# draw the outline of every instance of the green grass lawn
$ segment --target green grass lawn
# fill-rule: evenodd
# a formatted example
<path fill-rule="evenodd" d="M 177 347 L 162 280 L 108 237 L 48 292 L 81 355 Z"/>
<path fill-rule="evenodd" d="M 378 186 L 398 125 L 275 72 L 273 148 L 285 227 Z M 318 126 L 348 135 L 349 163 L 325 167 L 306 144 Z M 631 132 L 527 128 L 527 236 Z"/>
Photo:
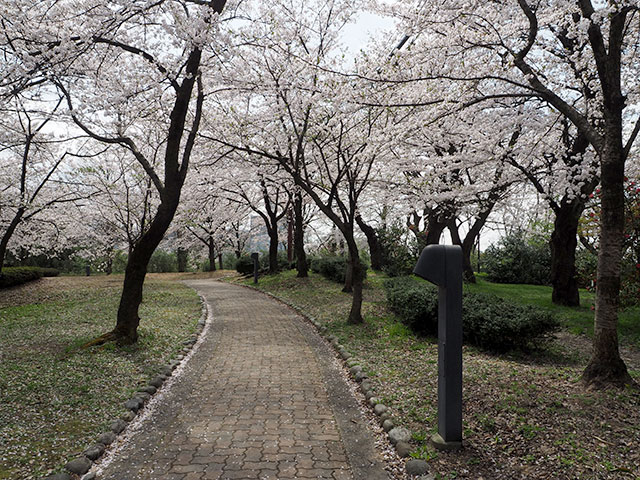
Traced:
<path fill-rule="evenodd" d="M 195 292 L 181 284 L 156 277 L 147 280 L 141 310 L 140 338 L 137 345 L 121 348 L 111 344 L 82 350 L 81 345 L 114 327 L 123 276 L 46 278 L 22 287 L 0 291 L 0 420 L 0 479 L 27 479 L 38 478 L 53 471 L 59 471 L 67 460 L 93 443 L 97 435 L 108 430 L 108 426 L 125 411 L 123 404 L 136 389 L 183 347 L 181 342 L 194 332 L 201 313 L 201 304 Z"/>
<path fill-rule="evenodd" d="M 543 349 L 529 352 L 510 352 L 498 355 L 465 345 L 463 352 L 464 383 L 463 402 L 464 450 L 455 454 L 438 452 L 429 444 L 429 438 L 437 429 L 437 366 L 438 348 L 436 339 L 417 337 L 388 310 L 382 286 L 386 276 L 370 271 L 365 284 L 363 308 L 364 325 L 353 325 L 346 322 L 352 296 L 340 291 L 342 286 L 313 273 L 307 279 L 297 279 L 293 270 L 276 275 L 261 277 L 257 287 L 281 298 L 322 323 L 356 359 L 367 373 L 375 389 L 375 396 L 388 406 L 394 425 L 407 427 L 412 433 L 412 456 L 427 460 L 436 479 L 525 478 L 529 480 L 620 479 L 640 480 L 640 451 L 636 448 L 640 441 L 640 393 L 632 390 L 587 391 L 580 382 L 580 376 L 588 360 L 590 341 L 583 336 L 566 333 Z M 552 310 L 562 318 L 570 331 L 589 331 L 593 316 L 588 292 L 584 292 L 582 308 L 572 309 L 554 306 L 550 300 L 551 288 L 525 285 L 497 285 L 482 281 L 464 288 L 494 293 L 520 303 L 531 304 Z M 640 381 L 640 357 L 635 349 L 628 359 L 629 369 L 636 381 Z M 638 335 L 632 321 L 627 331 Z M 243 281 L 251 286 L 251 279 Z"/>
<path fill-rule="evenodd" d="M 594 314 L 593 308 L 595 300 L 595 294 L 581 288 L 580 293 L 580 307 L 566 307 L 553 304 L 551 300 L 552 288 L 547 286 L 516 284 L 504 284 L 492 283 L 479 276 L 477 284 L 465 284 L 464 291 L 490 293 L 517 303 L 536 306 L 553 312 L 564 322 L 568 331 L 577 334 L 593 335 Z M 640 348 L 640 307 L 634 307 L 619 311 L 619 323 L 618 330 L 622 343 L 632 344 Z"/>

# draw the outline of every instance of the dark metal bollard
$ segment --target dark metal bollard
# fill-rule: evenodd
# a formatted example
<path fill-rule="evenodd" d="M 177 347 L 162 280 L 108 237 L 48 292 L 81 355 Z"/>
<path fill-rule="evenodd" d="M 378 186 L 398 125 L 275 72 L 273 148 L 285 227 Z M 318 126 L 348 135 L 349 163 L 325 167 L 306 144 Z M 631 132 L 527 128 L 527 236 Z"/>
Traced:
<path fill-rule="evenodd" d="M 251 257 L 254 263 L 254 284 L 258 284 L 258 263 L 259 253 L 255 252 L 251 254 Z"/>
<path fill-rule="evenodd" d="M 459 450 L 462 446 L 462 251 L 460 246 L 430 245 L 423 250 L 414 270 L 415 274 L 439 286 L 438 315 L 438 434 L 434 435 L 431 440 L 435 448 L 442 450 Z"/>

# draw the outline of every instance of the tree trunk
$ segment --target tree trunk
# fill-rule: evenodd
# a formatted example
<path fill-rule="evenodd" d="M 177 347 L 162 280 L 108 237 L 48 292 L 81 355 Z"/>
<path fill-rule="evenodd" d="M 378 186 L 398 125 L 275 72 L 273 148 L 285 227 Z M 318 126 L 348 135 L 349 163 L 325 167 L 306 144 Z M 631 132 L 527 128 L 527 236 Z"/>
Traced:
<path fill-rule="evenodd" d="M 105 271 L 106 275 L 111 275 L 113 271 L 113 258 L 110 256 L 109 256 L 106 261 Z"/>
<path fill-rule="evenodd" d="M 407 223 L 409 230 L 413 232 L 417 242 L 418 254 L 427 246 L 439 243 L 441 235 L 451 218 L 450 216 L 443 219 L 443 215 L 439 208 L 425 208 L 422 217 L 414 210 L 409 217 Z M 422 220 L 424 224 L 424 230 L 420 230 L 419 222 Z"/>
<path fill-rule="evenodd" d="M 294 230 L 293 221 L 293 212 L 290 206 L 287 212 L 287 260 L 290 264 L 293 260 L 294 255 L 293 252 L 293 228 Z"/>
<path fill-rule="evenodd" d="M 116 340 L 122 344 L 136 343 L 138 337 L 137 330 L 140 320 L 138 310 L 142 301 L 143 287 L 149 261 L 156 248 L 162 240 L 173 218 L 179 202 L 179 191 L 169 198 L 169 202 L 160 205 L 148 231 L 143 235 L 129 253 L 125 274 L 123 289 L 118 310 L 116 327 L 113 331 L 100 339 L 105 341 Z M 96 343 L 105 343 L 100 341 Z"/>
<path fill-rule="evenodd" d="M 426 234 L 424 238 L 425 246 L 430 245 L 439 244 L 442 234 L 446 226 L 446 223 L 442 222 L 437 219 L 433 218 L 429 218 L 427 226 Z"/>
<path fill-rule="evenodd" d="M 551 280 L 553 288 L 552 295 L 552 302 L 559 305 L 572 306 L 579 306 L 580 302 L 578 286 L 576 278 L 575 258 L 577 239 L 578 222 L 584 208 L 584 202 L 579 199 L 572 202 L 562 202 L 555 212 L 554 229 L 550 238 L 551 256 Z"/>
<path fill-rule="evenodd" d="M 300 193 L 296 193 L 294 200 L 294 255 L 296 260 L 297 278 L 304 278 L 308 277 L 308 265 L 306 253 L 304 247 L 304 229 L 303 206 L 302 196 Z"/>
<path fill-rule="evenodd" d="M 462 255 L 463 277 L 464 281 L 470 283 L 476 283 L 476 279 L 471 261 L 471 253 L 473 249 L 473 245 L 478 232 L 481 229 L 475 229 L 472 227 L 463 240 L 460 238 L 458 227 L 456 224 L 455 219 L 451 219 L 448 223 L 447 227 L 451 235 L 453 245 L 460 245 L 462 249 Z"/>
<path fill-rule="evenodd" d="M 13 218 L 7 229 L 0 240 L 0 274 L 3 268 L 9 241 L 16 229 L 21 220 L 25 210 L 24 208 L 19 208 Z"/>
<path fill-rule="evenodd" d="M 345 275 L 345 282 L 343 287 L 341 291 L 345 293 L 353 293 L 353 264 L 349 258 L 347 262 L 346 270 Z"/>
<path fill-rule="evenodd" d="M 467 238 L 465 236 L 465 241 L 462 242 L 462 253 L 463 275 L 463 280 L 466 282 L 475 284 L 477 282 L 475 274 L 471 260 L 471 256 L 473 249 L 473 242 L 466 242 Z"/>
<path fill-rule="evenodd" d="M 447 222 L 447 227 L 451 234 L 453 244 L 461 246 L 462 250 L 463 274 L 464 281 L 470 283 L 476 283 L 476 279 L 471 259 L 471 255 L 475 244 L 479 235 L 496 203 L 497 199 L 494 198 L 485 203 L 483 207 L 475 218 L 463 240 L 461 239 L 454 217 Z"/>
<path fill-rule="evenodd" d="M 187 268 L 188 258 L 188 251 L 182 248 L 178 248 L 176 254 L 177 258 L 178 272 L 186 272 Z"/>
<path fill-rule="evenodd" d="M 279 241 L 277 229 L 277 223 L 275 227 L 268 230 L 269 236 L 269 273 L 274 274 L 278 272 L 278 245 Z"/>
<path fill-rule="evenodd" d="M 216 257 L 215 246 L 213 240 L 209 237 L 207 247 L 208 245 L 209 272 L 212 272 L 216 270 Z"/>
<path fill-rule="evenodd" d="M 137 330 L 140 320 L 138 310 L 142 301 L 144 280 L 147 272 L 147 268 L 149 260 L 155 248 L 151 243 L 149 238 L 131 250 L 125 271 L 125 275 L 123 289 L 117 314 L 117 321 L 116 326 L 112 332 L 106 335 L 105 341 L 112 340 L 116 340 L 122 344 L 131 344 L 137 342 L 138 337 Z"/>
<path fill-rule="evenodd" d="M 221 271 L 223 268 L 223 259 L 222 254 L 218 254 L 219 267 Z"/>
<path fill-rule="evenodd" d="M 595 313 L 593 351 L 592 357 L 581 377 L 587 384 L 598 386 L 610 384 L 618 385 L 634 383 L 619 353 L 617 328 L 620 284 L 620 274 L 624 234 L 624 156 L 622 146 L 621 112 L 616 121 L 609 117 L 605 133 L 605 143 L 601 158 L 601 224 L 596 287 L 596 308 Z"/>
<path fill-rule="evenodd" d="M 364 269 L 360 259 L 358 249 L 352 234 L 350 238 L 346 238 L 349 255 L 349 270 L 351 271 L 353 299 L 347 322 L 350 324 L 361 324 L 364 322 L 361 311 L 363 296 L 363 289 Z"/>
<path fill-rule="evenodd" d="M 383 264 L 383 253 L 382 248 L 378 240 L 377 234 L 374 228 L 364 222 L 359 214 L 355 218 L 359 227 L 366 236 L 370 252 L 371 264 L 371 269 L 378 271 L 382 270 Z"/>

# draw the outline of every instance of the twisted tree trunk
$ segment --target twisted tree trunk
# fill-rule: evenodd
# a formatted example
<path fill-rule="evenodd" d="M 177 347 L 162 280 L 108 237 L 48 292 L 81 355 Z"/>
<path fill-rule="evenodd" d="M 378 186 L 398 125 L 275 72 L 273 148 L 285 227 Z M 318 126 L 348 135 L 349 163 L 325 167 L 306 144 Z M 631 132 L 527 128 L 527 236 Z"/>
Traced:
<path fill-rule="evenodd" d="M 363 221 L 359 214 L 355 218 L 359 227 L 366 236 L 370 252 L 371 264 L 371 268 L 378 271 L 382 270 L 383 264 L 383 251 L 381 246 L 375 229 Z"/>
<path fill-rule="evenodd" d="M 128 257 L 122 293 L 118 310 L 116 326 L 113 331 L 95 340 L 90 344 L 97 344 L 116 339 L 120 344 L 128 344 L 135 343 L 138 338 L 137 330 L 139 325 L 140 319 L 138 311 L 143 298 L 143 287 L 149 261 L 170 225 L 178 205 L 179 199 L 179 190 L 166 202 L 160 205 L 148 231 L 142 236 L 130 252 Z"/>
<path fill-rule="evenodd" d="M 183 150 L 181 145 L 185 130 L 185 125 L 194 86 L 199 80 L 199 68 L 202 52 L 196 48 L 190 52 L 187 62 L 185 78 L 177 89 L 174 105 L 171 112 L 164 158 L 164 182 L 160 182 L 159 178 L 155 178 L 160 195 L 161 202 L 148 230 L 144 233 L 130 251 L 126 268 L 123 289 L 117 314 L 117 321 L 114 330 L 90 342 L 86 346 L 100 344 L 113 340 L 123 344 L 131 344 L 136 342 L 138 338 L 137 330 L 140 321 L 139 308 L 142 301 L 144 283 L 150 258 L 164 236 L 172 221 L 178 206 L 182 189 L 188 169 L 190 155 L 193 148 L 200 121 L 204 96 L 200 82 L 198 89 L 194 119 Z M 136 151 L 136 157 L 140 162 L 142 154 Z"/>

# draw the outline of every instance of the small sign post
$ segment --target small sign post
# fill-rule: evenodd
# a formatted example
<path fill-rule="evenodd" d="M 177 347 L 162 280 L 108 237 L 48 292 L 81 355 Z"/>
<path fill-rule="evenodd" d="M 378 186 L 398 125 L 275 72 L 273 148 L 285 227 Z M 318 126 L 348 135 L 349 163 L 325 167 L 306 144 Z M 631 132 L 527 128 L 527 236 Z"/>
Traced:
<path fill-rule="evenodd" d="M 413 273 L 439 286 L 438 315 L 438 433 L 430 439 L 434 447 L 440 450 L 459 450 L 462 446 L 462 251 L 459 246 L 429 245 L 423 250 Z"/>

